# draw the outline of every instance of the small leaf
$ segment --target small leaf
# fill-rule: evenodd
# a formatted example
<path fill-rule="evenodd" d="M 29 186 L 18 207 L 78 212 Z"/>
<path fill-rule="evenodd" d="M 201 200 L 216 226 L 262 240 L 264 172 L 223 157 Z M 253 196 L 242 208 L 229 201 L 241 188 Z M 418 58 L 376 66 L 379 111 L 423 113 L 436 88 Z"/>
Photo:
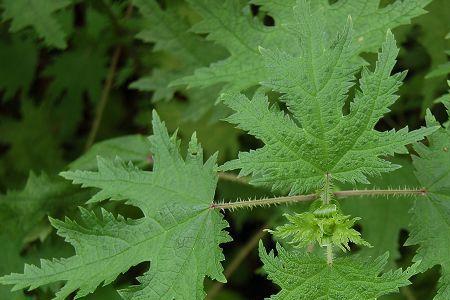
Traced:
<path fill-rule="evenodd" d="M 307 212 L 299 214 L 285 215 L 290 223 L 277 227 L 273 232 L 274 236 L 281 238 L 290 238 L 289 242 L 295 245 L 293 247 L 304 247 L 315 241 L 321 246 L 332 245 L 339 246 L 342 251 L 346 251 L 350 250 L 348 243 L 351 242 L 358 245 L 370 246 L 371 245 L 362 239 L 359 232 L 352 228 L 359 218 L 350 218 L 350 216 L 344 216 L 341 212 L 334 210 L 330 214 L 329 205 L 327 209 L 327 215 L 323 216 L 324 208 L 322 207 L 313 212 Z M 317 214 L 319 209 L 321 215 Z"/>

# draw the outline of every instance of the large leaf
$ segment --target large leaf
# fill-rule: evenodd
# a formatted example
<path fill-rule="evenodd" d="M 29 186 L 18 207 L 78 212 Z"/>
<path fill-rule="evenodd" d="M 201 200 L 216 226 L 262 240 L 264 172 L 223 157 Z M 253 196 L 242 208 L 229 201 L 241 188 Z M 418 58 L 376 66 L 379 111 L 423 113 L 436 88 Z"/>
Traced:
<path fill-rule="evenodd" d="M 24 274 L 11 274 L 0 279 L 2 284 L 13 284 L 15 289 L 29 287 L 33 288 L 54 282 L 65 281 L 65 285 L 56 295 L 55 299 L 63 299 L 77 290 L 77 298 L 91 293 L 101 284 L 109 284 L 121 273 L 126 271 L 132 266 L 145 261 L 151 261 L 151 269 L 138 279 L 141 284 L 120 290 L 123 299 L 199 299 L 204 297 L 203 282 L 205 276 L 225 282 L 220 261 L 225 259 L 218 244 L 231 240 L 223 230 L 227 225 L 219 212 L 211 208 L 217 181 L 215 155 L 203 163 L 202 149 L 193 135 L 186 160 L 182 158 L 178 150 L 178 143 L 175 136 L 170 137 L 155 112 L 153 119 L 154 136 L 150 137 L 151 149 L 154 159 L 153 172 L 142 171 L 118 158 L 113 161 L 98 158 L 98 172 L 83 171 L 63 172 L 62 176 L 86 187 L 94 187 L 102 189 L 90 199 L 91 203 L 108 199 L 112 201 L 123 200 L 141 210 L 144 216 L 136 220 L 115 216 L 104 209 L 99 217 L 92 212 L 82 209 L 81 222 L 51 220 L 58 233 L 74 246 L 76 255 L 66 259 L 43 260 L 40 267 L 26 264 Z"/>
<path fill-rule="evenodd" d="M 284 94 L 281 100 L 286 103 L 290 114 L 286 114 L 274 106 L 270 107 L 266 98 L 258 92 L 251 101 L 242 94 L 226 94 L 222 97 L 226 104 L 237 112 L 227 119 L 263 141 L 265 146 L 254 151 L 240 153 L 238 159 L 225 163 L 222 170 L 241 169 L 240 175 L 253 174 L 255 178 L 252 182 L 284 189 L 289 187 L 291 195 L 322 186 L 327 176 L 342 182 L 354 182 L 368 183 L 367 176 L 392 171 L 400 167 L 380 157 L 397 153 L 408 153 L 405 145 L 420 140 L 438 127 L 422 128 L 409 133 L 407 128 L 382 132 L 373 129 L 377 122 L 398 98 L 395 94 L 404 76 L 404 72 L 391 75 L 398 51 L 393 35 L 389 31 L 373 71 L 363 68 L 358 90 L 350 106 L 350 112 L 343 116 L 343 107 L 356 72 L 360 69 L 352 59 L 354 44 L 352 29 L 350 22 L 334 41 L 322 37 L 323 28 L 310 13 L 308 4 L 304 3 L 295 9 L 296 17 L 304 23 L 298 33 L 300 54 L 295 56 L 282 51 L 263 51 L 267 63 L 271 71 L 271 78 L 262 84 Z"/>
<path fill-rule="evenodd" d="M 427 196 L 417 199 L 415 205 L 411 211 L 412 215 L 411 235 L 407 242 L 407 245 L 413 245 L 418 244 L 419 248 L 414 260 L 417 261 L 422 260 L 421 269 L 425 270 L 436 265 L 440 265 L 442 274 L 438 293 L 435 299 L 442 300 L 450 298 L 450 258 L 449 254 L 450 244 L 450 168 L 450 127 L 445 127 L 428 137 L 429 145 L 417 144 L 414 148 L 419 156 L 414 158 L 413 163 L 416 169 L 415 173 L 420 183 L 427 191 Z M 428 114 L 428 126 L 436 125 L 436 121 Z"/>

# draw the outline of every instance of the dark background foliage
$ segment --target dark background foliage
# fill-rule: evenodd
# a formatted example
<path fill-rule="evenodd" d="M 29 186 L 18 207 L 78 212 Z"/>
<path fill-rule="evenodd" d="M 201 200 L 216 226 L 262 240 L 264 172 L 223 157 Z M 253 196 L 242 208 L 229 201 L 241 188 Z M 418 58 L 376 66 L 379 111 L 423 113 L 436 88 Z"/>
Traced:
<path fill-rule="evenodd" d="M 163 20 L 148 18 L 128 1 L 96 0 L 61 1 L 66 3 L 48 14 L 61 36 L 44 37 L 31 26 L 14 27 L 15 18 L 8 17 L 7 8 L 11 1 L 0 1 L 0 10 L 3 15 L 0 25 L 0 192 L 0 242 L 6 254 L 0 257 L 0 275 L 21 270 L 24 262 L 37 262 L 37 258 L 69 256 L 73 250 L 62 241 L 49 226 L 47 215 L 57 218 L 67 215 L 77 217 L 76 207 L 83 204 L 90 192 L 73 187 L 56 175 L 71 166 L 91 168 L 95 154 L 110 155 L 121 154 L 149 169 L 151 155 L 145 146 L 145 140 L 135 134 L 150 135 L 151 109 L 156 109 L 171 131 L 178 129 L 184 147 L 192 132 L 196 131 L 208 155 L 218 151 L 220 163 L 237 156 L 237 151 L 257 148 L 261 143 L 220 120 L 228 113 L 221 105 L 213 106 L 220 86 L 203 89 L 190 89 L 166 86 L 172 80 L 190 74 L 199 66 L 192 63 L 183 51 L 166 51 L 172 46 L 157 41 L 151 26 L 164 26 Z M 446 72 L 437 68 L 448 61 L 449 39 L 443 39 L 450 31 L 450 1 L 435 0 L 425 8 L 430 12 L 412 20 L 412 24 L 399 27 L 394 32 L 401 49 L 396 70 L 409 70 L 400 94 L 401 98 L 377 126 L 378 131 L 408 126 L 412 129 L 422 126 L 425 109 L 429 107 L 441 122 L 447 118 L 442 105 L 433 101 L 447 93 Z M 258 239 L 267 237 L 263 229 L 277 223 L 285 207 L 225 213 L 234 241 L 223 246 L 227 260 L 224 264 L 230 281 L 224 287 L 207 280 L 206 289 L 211 289 L 211 299 L 263 299 L 278 290 L 259 271 L 261 264 L 255 251 Z M 415 249 L 402 246 L 408 235 L 408 219 L 402 218 L 391 228 L 379 228 L 371 232 L 375 217 L 366 211 L 362 205 L 358 212 L 367 222 L 362 221 L 358 229 L 376 239 L 379 235 L 394 234 L 394 249 L 399 251 L 389 267 L 409 264 Z M 436 268 L 414 278 L 414 284 L 397 295 L 390 296 L 382 299 L 431 299 L 435 291 L 440 269 Z M 156 3 L 163 12 L 176 11 L 181 18 L 172 20 L 176 29 L 186 31 L 201 18 L 188 4 L 182 1 L 167 0 Z M 237 183 L 220 181 L 216 198 L 229 200 L 267 195 L 272 192 Z M 10 293 L 9 288 L 1 286 L 0 299 L 50 299 L 56 286 L 24 293 Z M 131 283 L 150 266 L 146 263 L 132 268 L 112 285 L 116 288 Z M 226 56 L 226 51 L 218 46 L 210 45 L 207 53 L 200 53 L 205 65 Z M 105 286 L 86 299 L 120 299 L 114 289 Z M 254 4 L 247 7 L 252 15 L 268 26 L 273 26 L 273 19 Z M 111 211 L 136 218 L 140 213 L 124 205 L 108 204 Z M 405 185 L 415 180 L 406 175 L 393 174 L 391 182 L 381 182 L 376 185 Z M 133 135 L 130 141 L 119 140 L 113 145 L 92 144 L 125 135 Z M 205 36 L 198 34 L 196 47 L 201 48 Z M 365 60 L 374 63 L 374 54 L 363 54 Z M 358 211 L 352 203 L 343 203 L 349 211 Z M 406 165 L 410 164 L 406 158 L 399 158 Z M 75 160 L 84 154 L 84 160 Z M 382 6 L 393 1 L 383 1 Z"/>

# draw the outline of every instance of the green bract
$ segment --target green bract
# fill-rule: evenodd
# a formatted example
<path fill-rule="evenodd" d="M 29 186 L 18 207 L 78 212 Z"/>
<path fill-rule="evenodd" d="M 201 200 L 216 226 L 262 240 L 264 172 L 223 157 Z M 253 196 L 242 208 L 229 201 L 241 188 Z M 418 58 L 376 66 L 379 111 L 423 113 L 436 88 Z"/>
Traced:
<path fill-rule="evenodd" d="M 277 227 L 273 233 L 276 237 L 285 238 L 290 238 L 290 242 L 297 247 L 304 247 L 315 241 L 321 246 L 332 245 L 337 245 L 344 251 L 350 250 L 348 243 L 351 242 L 358 245 L 370 246 L 371 245 L 362 239 L 359 232 L 352 228 L 360 218 L 350 218 L 350 216 L 344 216 L 341 212 L 336 210 L 325 216 L 318 215 L 317 211 L 291 215 L 287 214 L 285 215 L 289 223 L 282 226 Z"/>

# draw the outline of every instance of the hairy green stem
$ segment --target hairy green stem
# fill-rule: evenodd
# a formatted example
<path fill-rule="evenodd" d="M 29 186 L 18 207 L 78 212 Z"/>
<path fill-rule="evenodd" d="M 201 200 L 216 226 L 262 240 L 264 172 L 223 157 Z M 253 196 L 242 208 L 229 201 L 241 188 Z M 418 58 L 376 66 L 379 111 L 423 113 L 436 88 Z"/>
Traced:
<path fill-rule="evenodd" d="M 393 196 L 417 196 L 415 195 L 423 196 L 427 194 L 427 190 L 423 188 L 419 189 L 392 189 L 370 190 L 353 190 L 341 191 L 337 191 L 333 193 L 337 198 L 342 198 L 354 196 L 377 196 L 381 195 L 388 196 L 392 195 Z"/>
<path fill-rule="evenodd" d="M 329 173 L 325 173 L 325 181 L 323 189 L 320 192 L 323 205 L 327 205 L 329 204 L 332 197 L 334 196 L 332 192 L 331 176 Z M 327 263 L 330 267 L 333 263 L 333 258 L 334 260 L 333 253 L 333 246 L 330 242 L 330 244 L 326 245 L 326 257 Z"/>
<path fill-rule="evenodd" d="M 303 195 L 281 197 L 247 200 L 232 202 L 212 203 L 210 207 L 216 209 L 228 209 L 232 210 L 242 208 L 251 208 L 261 206 L 268 206 L 273 205 L 312 201 L 317 199 L 321 196 L 316 193 Z M 385 189 L 383 190 L 356 190 L 338 191 L 331 193 L 333 195 L 338 198 L 365 196 L 378 196 L 382 195 L 389 196 L 423 196 L 427 194 L 426 189 Z"/>
<path fill-rule="evenodd" d="M 282 197 L 268 198 L 249 200 L 230 202 L 216 203 L 212 203 L 210 207 L 218 209 L 228 209 L 232 210 L 242 208 L 251 208 L 261 206 L 267 206 L 280 204 L 285 203 L 290 203 L 310 201 L 314 200 L 318 198 L 318 194 L 309 194 L 307 195 L 303 195 Z"/>
<path fill-rule="evenodd" d="M 332 194 L 331 191 L 331 175 L 328 173 L 326 173 L 325 176 L 325 181 L 323 189 L 321 193 L 322 193 L 322 195 L 321 197 L 324 205 L 329 204 L 331 199 L 330 199 Z"/>
<path fill-rule="evenodd" d="M 332 244 L 328 244 L 326 247 L 326 252 L 327 264 L 331 266 L 333 263 L 333 257 L 334 259 L 333 252 L 333 246 Z"/>

